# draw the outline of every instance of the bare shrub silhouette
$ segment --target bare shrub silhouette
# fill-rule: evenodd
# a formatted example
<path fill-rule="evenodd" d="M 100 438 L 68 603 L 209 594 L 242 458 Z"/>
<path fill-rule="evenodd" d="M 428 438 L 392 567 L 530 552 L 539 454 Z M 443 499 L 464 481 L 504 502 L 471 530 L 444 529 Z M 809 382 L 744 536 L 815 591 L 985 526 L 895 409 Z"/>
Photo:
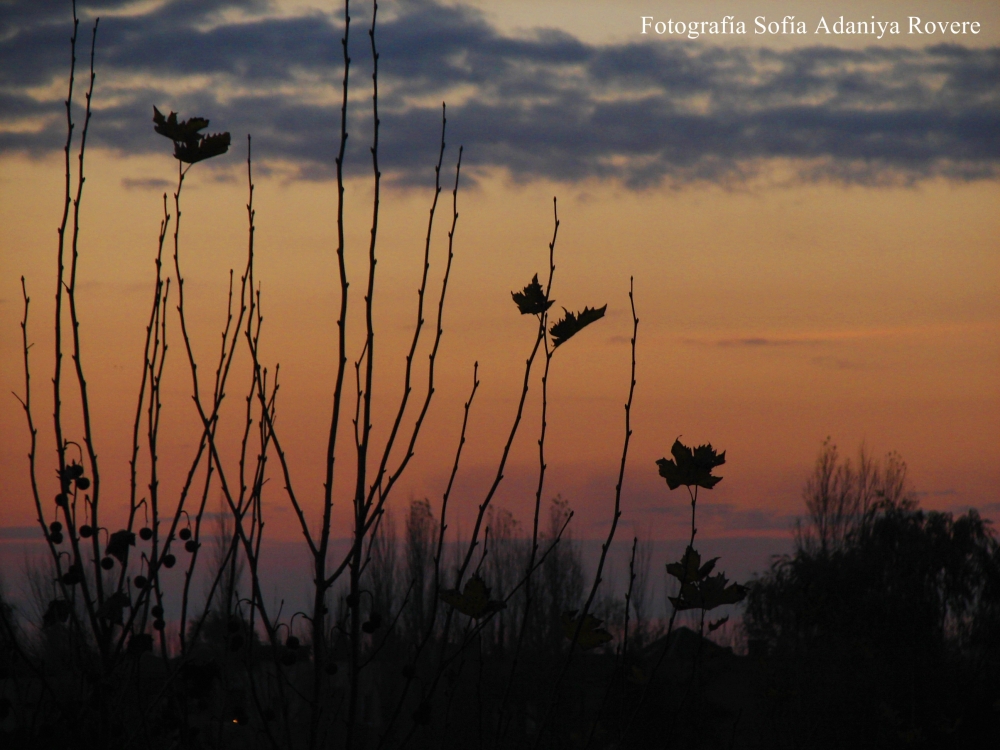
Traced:
<path fill-rule="evenodd" d="M 406 566 L 404 576 L 409 581 L 410 595 L 410 605 L 406 612 L 408 631 L 417 637 L 426 630 L 429 606 L 427 597 L 435 594 L 429 587 L 432 577 L 432 571 L 434 532 L 434 518 L 427 499 L 411 501 L 406 521 L 405 550 Z"/>
<path fill-rule="evenodd" d="M 800 521 L 796 525 L 797 545 L 801 548 L 825 553 L 841 549 L 850 537 L 864 531 L 877 511 L 888 507 L 910 509 L 915 508 L 915 501 L 907 485 L 907 467 L 898 454 L 892 452 L 886 456 L 884 464 L 870 455 L 863 444 L 860 448 L 856 465 L 849 459 L 841 460 L 837 447 L 827 438 L 817 459 L 813 473 L 807 481 L 803 494 L 808 514 L 805 525 Z"/>
<path fill-rule="evenodd" d="M 442 184 L 447 119 L 444 110 L 413 330 L 395 413 L 383 432 L 373 426 L 376 333 L 374 317 L 380 200 L 377 3 L 373 3 L 368 45 L 372 62 L 372 209 L 363 297 L 363 348 L 348 368 L 349 289 L 344 202 L 350 80 L 350 5 L 345 1 L 337 181 L 336 251 L 340 297 L 336 325 L 337 356 L 319 518 L 309 516 L 278 425 L 279 366 L 262 361 L 263 301 L 257 274 L 252 143 L 247 137 L 247 249 L 244 270 L 232 272 L 218 352 L 207 370 L 199 361 L 185 284 L 181 227 L 183 186 L 192 167 L 230 152 L 231 135 L 207 132 L 209 119 L 153 109 L 153 130 L 171 143 L 178 170 L 172 205 L 165 194 L 155 253 L 153 285 L 130 445 L 127 520 L 120 529 L 102 526 L 101 478 L 79 333 L 76 286 L 86 143 L 94 81 L 95 22 L 83 129 L 77 142 L 72 115 L 78 22 L 75 7 L 67 114 L 65 199 L 57 249 L 54 400 L 55 510 L 41 500 L 51 482 L 40 468 L 31 384 L 28 291 L 24 278 L 23 354 L 31 488 L 52 571 L 39 573 L 33 633 L 0 598 L 0 668 L 15 688 L 0 695 L 0 732 L 16 746 L 100 748 L 539 747 L 645 743 L 653 735 L 642 725 L 662 684 L 656 674 L 669 656 L 676 613 L 736 603 L 743 595 L 694 550 L 697 494 L 720 480 L 709 472 L 725 460 L 706 445 L 691 450 L 678 441 L 659 467 L 670 488 L 688 487 L 692 509 L 691 538 L 683 558 L 667 568 L 680 581 L 665 639 L 646 647 L 648 549 L 634 540 L 625 601 L 604 582 L 619 521 L 632 422 L 638 320 L 631 286 L 631 367 L 619 469 L 608 531 L 591 581 L 586 576 L 580 548 L 569 529 L 574 512 L 560 496 L 545 506 L 549 376 L 564 345 L 604 317 L 607 306 L 587 305 L 550 317 L 559 219 L 555 198 L 547 273 L 511 293 L 513 306 L 536 321 L 511 426 L 469 535 L 446 543 L 450 503 L 480 376 L 476 364 L 450 475 L 439 506 L 424 498 L 410 502 L 400 534 L 389 500 L 413 458 L 432 399 L 456 234 L 462 150 L 457 151 L 445 261 L 436 282 L 431 280 L 431 247 Z M 308 610 L 294 613 L 265 596 L 262 572 L 266 505 L 282 502 L 291 507 L 307 548 L 312 586 Z M 189 463 L 165 467 L 158 458 L 166 357 L 179 341 L 199 428 Z M 540 384 L 537 480 L 530 526 L 494 504 L 534 384 Z M 223 403 L 244 357 L 250 360 L 236 445 L 220 427 Z M 332 509 L 345 455 L 353 457 L 350 529 L 334 530 Z M 430 324 L 425 387 L 416 387 L 416 353 Z M 76 383 L 71 401 L 62 368 L 69 351 Z M 71 438 L 69 404 L 81 414 L 80 443 Z M 183 478 L 173 496 L 160 487 L 168 472 Z M 264 500 L 269 468 L 283 486 Z M 353 445 L 340 445 L 344 420 L 353 424 Z M 700 636 L 688 683 L 695 684 L 702 640 Z M 346 552 L 333 549 L 338 532 L 351 538 Z M 221 512 L 207 513 L 210 497 L 221 498 Z"/>

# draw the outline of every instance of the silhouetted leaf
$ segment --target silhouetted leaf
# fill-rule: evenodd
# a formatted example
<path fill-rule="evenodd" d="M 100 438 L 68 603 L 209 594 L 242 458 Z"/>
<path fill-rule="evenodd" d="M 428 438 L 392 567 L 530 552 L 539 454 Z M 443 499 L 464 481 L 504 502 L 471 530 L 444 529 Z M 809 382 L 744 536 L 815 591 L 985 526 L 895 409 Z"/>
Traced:
<path fill-rule="evenodd" d="M 700 580 L 704 578 L 714 569 L 716 562 L 721 558 L 715 557 L 710 560 L 698 569 L 698 573 L 697 577 Z"/>
<path fill-rule="evenodd" d="M 522 292 L 512 292 L 512 297 L 521 314 L 540 314 L 548 310 L 554 302 L 554 300 L 546 300 L 545 292 L 538 281 L 538 277 L 535 273 L 531 282 L 524 288 Z"/>
<path fill-rule="evenodd" d="M 122 565 L 126 563 L 130 546 L 135 546 L 135 533 L 125 530 L 120 530 L 110 535 L 106 550 L 107 554 L 117 558 Z"/>
<path fill-rule="evenodd" d="M 588 325 L 604 316 L 607 304 L 599 308 L 592 308 L 586 307 L 580 312 L 575 314 L 563 308 L 565 313 L 564 317 L 553 325 L 549 331 L 553 339 L 554 348 L 562 344 Z"/>
<path fill-rule="evenodd" d="M 47 627 L 59 623 L 65 622 L 69 619 L 71 611 L 70 603 L 62 599 L 53 599 L 49 604 L 43 616 L 43 627 Z"/>
<path fill-rule="evenodd" d="M 686 584 L 682 586 L 678 596 L 669 598 L 674 607 L 679 610 L 694 609 L 710 610 L 719 606 L 738 603 L 744 599 L 748 591 L 747 587 L 734 583 L 730 584 L 723 572 L 698 582 Z"/>
<path fill-rule="evenodd" d="M 123 624 L 123 610 L 126 606 L 130 606 L 130 602 L 128 596 L 122 592 L 115 592 L 106 599 L 97 611 L 98 617 L 119 625 Z"/>
<path fill-rule="evenodd" d="M 167 118 L 154 106 L 154 131 L 174 141 L 183 141 L 198 140 L 199 132 L 209 125 L 209 120 L 197 116 L 184 121 L 178 121 L 177 113 L 171 111 Z"/>
<path fill-rule="evenodd" d="M 226 153 L 231 143 L 230 132 L 206 135 L 196 141 L 182 142 L 175 142 L 175 158 L 185 163 L 193 164 Z"/>
<path fill-rule="evenodd" d="M 231 137 L 228 132 L 206 135 L 199 132 L 208 126 L 210 120 L 199 117 L 193 117 L 183 121 L 178 121 L 176 112 L 171 112 L 167 118 L 154 105 L 154 131 L 174 141 L 174 157 L 183 162 L 191 164 L 226 153 L 231 143 Z"/>
<path fill-rule="evenodd" d="M 666 565 L 667 573 L 678 579 L 683 584 L 700 580 L 699 572 L 701 568 L 701 560 L 700 555 L 693 547 L 689 545 L 680 561 Z M 715 561 L 720 558 L 714 558 L 710 563 L 713 567 Z M 708 567 L 708 562 L 705 567 Z"/>
<path fill-rule="evenodd" d="M 62 480 L 66 483 L 79 478 L 83 476 L 84 470 L 82 465 L 80 465 L 73 461 L 62 470 L 61 475 Z"/>
<path fill-rule="evenodd" d="M 725 463 L 725 451 L 718 455 L 710 444 L 699 446 L 693 450 L 684 445 L 677 438 L 671 449 L 674 460 L 663 458 L 656 461 L 659 468 L 659 474 L 666 479 L 669 489 L 673 490 L 682 485 L 703 487 L 710 490 L 723 478 L 712 476 L 711 472 L 713 468 Z"/>
<path fill-rule="evenodd" d="M 585 650 L 593 649 L 612 640 L 612 635 L 605 629 L 600 627 L 604 621 L 595 617 L 591 614 L 587 614 L 582 623 L 576 645 Z M 576 633 L 577 626 L 580 618 L 576 616 L 576 609 L 562 614 L 561 621 L 565 637 L 571 641 Z"/>
<path fill-rule="evenodd" d="M 479 576 L 473 576 L 466 583 L 462 593 L 458 593 L 457 589 L 444 590 L 439 593 L 440 598 L 445 602 L 463 614 L 476 619 L 506 607 L 504 602 L 489 599 L 490 589 Z"/>

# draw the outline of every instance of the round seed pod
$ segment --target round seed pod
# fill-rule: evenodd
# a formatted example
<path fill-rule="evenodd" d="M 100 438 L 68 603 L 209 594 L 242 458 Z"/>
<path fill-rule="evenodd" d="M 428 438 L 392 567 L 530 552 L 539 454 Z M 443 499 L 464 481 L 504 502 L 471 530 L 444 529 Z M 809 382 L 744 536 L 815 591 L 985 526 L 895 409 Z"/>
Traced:
<path fill-rule="evenodd" d="M 141 589 L 146 588 L 149 582 L 145 576 L 141 575 L 137 575 L 133 581 L 136 586 Z"/>
<path fill-rule="evenodd" d="M 49 526 L 49 528 L 52 533 L 56 533 L 61 532 L 63 527 L 60 521 L 53 521 Z"/>
<path fill-rule="evenodd" d="M 155 605 L 150 609 L 151 613 L 154 617 L 158 619 L 162 618 L 163 614 L 163 608 L 159 605 Z"/>
<path fill-rule="evenodd" d="M 74 566 L 64 573 L 61 579 L 63 584 L 69 586 L 75 585 L 81 582 L 83 579 L 82 573 L 78 567 Z"/>
<path fill-rule="evenodd" d="M 69 506 L 68 505 L 69 500 L 68 497 L 65 493 L 60 493 L 55 496 L 55 501 L 58 506 L 63 507 Z"/>
<path fill-rule="evenodd" d="M 191 539 L 192 534 L 190 528 L 182 528 L 178 534 L 179 538 L 186 541 Z"/>
<path fill-rule="evenodd" d="M 50 541 L 57 546 L 63 542 L 63 536 L 61 532 L 57 531 L 50 534 L 49 537 Z"/>
<path fill-rule="evenodd" d="M 163 619 L 157 618 L 152 623 L 153 628 L 159 631 L 163 631 L 165 627 L 165 623 Z"/>
<path fill-rule="evenodd" d="M 107 556 L 102 559 L 101 563 L 101 567 L 106 570 L 111 570 L 114 565 L 114 560 L 111 556 Z"/>
<path fill-rule="evenodd" d="M 185 544 L 185 550 L 190 553 L 194 553 L 198 548 L 198 543 L 193 540 L 188 540 Z"/>
<path fill-rule="evenodd" d="M 93 534 L 93 530 L 91 526 L 86 524 L 79 527 L 79 534 L 81 538 L 90 538 Z"/>
<path fill-rule="evenodd" d="M 142 527 L 139 532 L 139 535 L 142 540 L 147 541 L 151 539 L 153 535 L 152 529 L 148 527 Z"/>
<path fill-rule="evenodd" d="M 168 568 L 172 568 L 176 563 L 176 557 L 172 554 L 166 554 L 163 558 L 162 562 L 164 567 Z"/>
<path fill-rule="evenodd" d="M 82 476 L 75 480 L 77 487 L 81 490 L 85 490 L 89 489 L 90 485 L 90 480 L 86 477 Z"/>

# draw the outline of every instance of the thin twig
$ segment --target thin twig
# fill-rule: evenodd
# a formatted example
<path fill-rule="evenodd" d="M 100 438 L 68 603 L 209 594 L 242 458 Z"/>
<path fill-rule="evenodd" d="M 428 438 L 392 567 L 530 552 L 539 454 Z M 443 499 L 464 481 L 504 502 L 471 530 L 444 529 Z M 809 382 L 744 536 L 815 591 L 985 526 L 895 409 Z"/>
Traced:
<path fill-rule="evenodd" d="M 630 440 L 632 434 L 630 417 L 636 382 L 635 377 L 636 362 L 635 358 L 637 330 L 639 321 L 635 311 L 633 288 L 633 280 L 630 280 L 629 296 L 633 322 L 633 333 L 631 339 L 631 369 L 629 395 L 625 407 L 625 434 L 618 478 L 615 490 L 614 512 L 607 539 L 602 545 L 602 551 L 591 590 L 579 616 L 563 667 L 552 692 L 552 698 L 535 740 L 534 747 L 538 747 L 547 724 L 559 701 L 561 686 L 571 663 L 581 632 L 602 580 L 602 574 L 609 550 L 614 537 L 621 512 L 621 494 Z"/>

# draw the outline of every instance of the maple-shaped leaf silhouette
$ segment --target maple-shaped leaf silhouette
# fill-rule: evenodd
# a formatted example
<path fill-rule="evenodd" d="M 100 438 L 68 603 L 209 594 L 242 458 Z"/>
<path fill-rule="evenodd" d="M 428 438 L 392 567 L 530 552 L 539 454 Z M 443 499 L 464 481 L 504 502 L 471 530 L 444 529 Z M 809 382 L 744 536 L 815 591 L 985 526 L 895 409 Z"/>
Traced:
<path fill-rule="evenodd" d="M 180 142 L 175 142 L 175 158 L 185 163 L 193 164 L 226 153 L 231 143 L 230 132 L 206 135 L 196 141 Z"/>
<path fill-rule="evenodd" d="M 713 570 L 716 563 L 720 558 L 716 556 L 702 565 L 700 555 L 693 547 L 689 545 L 680 561 L 667 564 L 666 568 L 668 573 L 679 580 L 682 584 L 700 581 L 706 577 Z"/>
<path fill-rule="evenodd" d="M 702 598 L 701 608 L 709 610 L 718 606 L 738 603 L 744 599 L 748 591 L 747 587 L 734 583 L 730 584 L 723 572 L 706 579 L 700 583 L 699 588 Z"/>
<path fill-rule="evenodd" d="M 209 120 L 201 117 L 194 117 L 178 122 L 177 113 L 172 111 L 167 118 L 154 106 L 154 131 L 174 141 L 186 141 L 197 140 L 200 136 L 199 131 L 209 126 Z"/>
<path fill-rule="evenodd" d="M 540 314 L 548 310 L 554 302 L 554 300 L 547 300 L 544 291 L 539 283 L 537 274 L 535 274 L 531 282 L 520 292 L 511 292 L 513 300 L 517 306 L 521 314 Z"/>
<path fill-rule="evenodd" d="M 120 530 L 111 534 L 106 548 L 106 553 L 118 559 L 121 564 L 125 565 L 128 555 L 130 546 L 135 546 L 135 533 L 125 530 Z"/>
<path fill-rule="evenodd" d="M 700 559 L 700 555 L 693 547 L 689 545 L 680 561 L 667 564 L 666 569 L 668 573 L 679 580 L 682 584 L 694 581 L 698 579 L 698 572 L 701 564 Z"/>
<path fill-rule="evenodd" d="M 698 578 L 699 580 L 703 579 L 714 569 L 716 562 L 721 558 L 715 557 L 710 560 L 703 565 L 698 571 Z"/>
<path fill-rule="evenodd" d="M 700 581 L 683 585 L 677 597 L 668 597 L 676 610 L 699 609 L 710 610 L 721 605 L 735 604 L 743 600 L 747 593 L 747 587 L 734 583 L 730 584 L 723 572 Z"/>
<path fill-rule="evenodd" d="M 565 315 L 550 328 L 550 334 L 553 338 L 554 348 L 562 344 L 588 325 L 604 316 L 607 305 L 597 308 L 585 307 L 580 313 L 574 313 L 563 308 Z"/>
<path fill-rule="evenodd" d="M 457 589 L 442 590 L 439 594 L 440 598 L 459 612 L 475 619 L 502 609 L 506 607 L 504 602 L 489 599 L 490 589 L 477 574 L 467 581 L 461 594 Z"/>
<path fill-rule="evenodd" d="M 208 118 L 194 117 L 178 122 L 177 115 L 173 110 L 166 118 L 154 105 L 154 131 L 174 141 L 174 157 L 183 162 L 191 164 L 226 153 L 231 143 L 231 137 L 228 132 L 206 135 L 199 132 L 210 125 Z"/>
<path fill-rule="evenodd" d="M 600 627 L 604 621 L 588 613 L 583 620 L 577 640 L 577 645 L 584 650 L 592 649 L 612 640 L 612 635 L 605 629 Z M 580 618 L 576 616 L 577 610 L 572 610 L 561 614 L 561 622 L 565 637 L 571 641 L 575 635 Z"/>
<path fill-rule="evenodd" d="M 699 446 L 693 450 L 682 444 L 677 438 L 671 449 L 673 459 L 662 458 L 656 461 L 659 468 L 659 474 L 666 479 L 669 489 L 673 490 L 682 485 L 703 487 L 711 490 L 722 478 L 713 476 L 711 472 L 713 468 L 725 463 L 725 451 L 718 455 L 710 444 Z"/>

